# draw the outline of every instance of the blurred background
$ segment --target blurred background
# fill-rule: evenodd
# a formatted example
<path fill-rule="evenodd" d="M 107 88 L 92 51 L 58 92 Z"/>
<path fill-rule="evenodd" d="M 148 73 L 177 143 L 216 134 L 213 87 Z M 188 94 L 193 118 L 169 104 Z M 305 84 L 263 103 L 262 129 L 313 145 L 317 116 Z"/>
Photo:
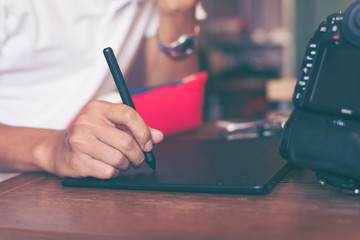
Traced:
<path fill-rule="evenodd" d="M 206 70 L 211 74 L 207 86 L 204 113 L 204 121 L 210 121 L 224 119 L 255 119 L 264 118 L 269 111 L 283 109 L 287 110 L 292 108 L 291 99 L 297 76 L 306 46 L 318 26 L 329 14 L 345 10 L 355 0 L 201 0 L 207 13 L 207 19 L 201 22 L 201 39 L 199 55 L 201 70 Z M 129 79 L 142 78 L 131 73 Z M 131 80 L 130 87 L 136 87 L 136 81 Z"/>

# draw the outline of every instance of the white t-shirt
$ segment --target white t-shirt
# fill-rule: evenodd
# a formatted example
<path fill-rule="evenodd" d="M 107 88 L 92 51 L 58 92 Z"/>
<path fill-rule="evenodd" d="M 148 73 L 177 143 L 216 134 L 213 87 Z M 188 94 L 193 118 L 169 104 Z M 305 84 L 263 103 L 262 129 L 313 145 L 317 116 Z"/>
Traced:
<path fill-rule="evenodd" d="M 144 36 L 149 36 L 155 34 L 158 26 L 158 13 L 155 0 L 37 0 L 0 0 L 0 123 L 16 126 L 21 126 L 64 129 L 87 102 L 110 89 L 115 89 L 109 70 L 102 52 L 105 47 L 112 47 L 117 56 L 121 68 L 125 76 L 128 71 Z"/>

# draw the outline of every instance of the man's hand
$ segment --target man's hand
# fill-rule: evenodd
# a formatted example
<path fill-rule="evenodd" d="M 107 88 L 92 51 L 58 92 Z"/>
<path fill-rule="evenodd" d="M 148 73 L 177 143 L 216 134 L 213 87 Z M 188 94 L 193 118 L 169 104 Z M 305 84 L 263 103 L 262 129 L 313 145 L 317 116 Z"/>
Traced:
<path fill-rule="evenodd" d="M 123 104 L 113 104 L 102 101 L 94 101 L 87 105 L 80 115 L 68 129 L 61 132 L 56 142 L 55 150 L 52 155 L 49 171 L 59 176 L 78 177 L 92 176 L 98 178 L 105 179 L 117 176 L 120 170 L 125 170 L 132 166 L 139 166 L 145 159 L 143 152 L 152 150 L 153 144 L 162 141 L 163 137 L 162 133 L 149 127 L 135 110 Z"/>

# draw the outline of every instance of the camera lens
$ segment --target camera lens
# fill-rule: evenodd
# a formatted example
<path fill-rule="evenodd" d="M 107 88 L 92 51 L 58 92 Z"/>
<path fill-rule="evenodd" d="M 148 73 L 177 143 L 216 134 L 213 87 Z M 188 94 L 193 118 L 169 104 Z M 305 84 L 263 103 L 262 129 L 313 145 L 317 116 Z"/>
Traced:
<path fill-rule="evenodd" d="M 358 28 L 360 28 L 360 15 L 358 12 L 355 20 L 355 23 Z"/>
<path fill-rule="evenodd" d="M 360 1 L 358 0 L 348 7 L 348 8 L 345 12 L 344 18 L 342 24 L 343 33 L 346 40 L 347 40 L 351 43 L 357 46 L 360 46 Z"/>

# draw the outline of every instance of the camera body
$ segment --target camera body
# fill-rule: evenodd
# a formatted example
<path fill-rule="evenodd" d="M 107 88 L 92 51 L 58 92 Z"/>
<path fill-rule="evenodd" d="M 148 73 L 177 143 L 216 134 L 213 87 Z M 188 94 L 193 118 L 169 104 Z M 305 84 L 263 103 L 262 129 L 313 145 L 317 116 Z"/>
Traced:
<path fill-rule="evenodd" d="M 319 178 L 324 182 L 358 191 L 360 180 L 360 0 L 351 4 L 345 13 L 337 13 L 329 15 L 318 27 L 313 37 L 308 44 L 299 74 L 293 97 L 294 109 L 284 128 L 280 149 L 281 156 L 294 163 L 314 170 Z"/>

